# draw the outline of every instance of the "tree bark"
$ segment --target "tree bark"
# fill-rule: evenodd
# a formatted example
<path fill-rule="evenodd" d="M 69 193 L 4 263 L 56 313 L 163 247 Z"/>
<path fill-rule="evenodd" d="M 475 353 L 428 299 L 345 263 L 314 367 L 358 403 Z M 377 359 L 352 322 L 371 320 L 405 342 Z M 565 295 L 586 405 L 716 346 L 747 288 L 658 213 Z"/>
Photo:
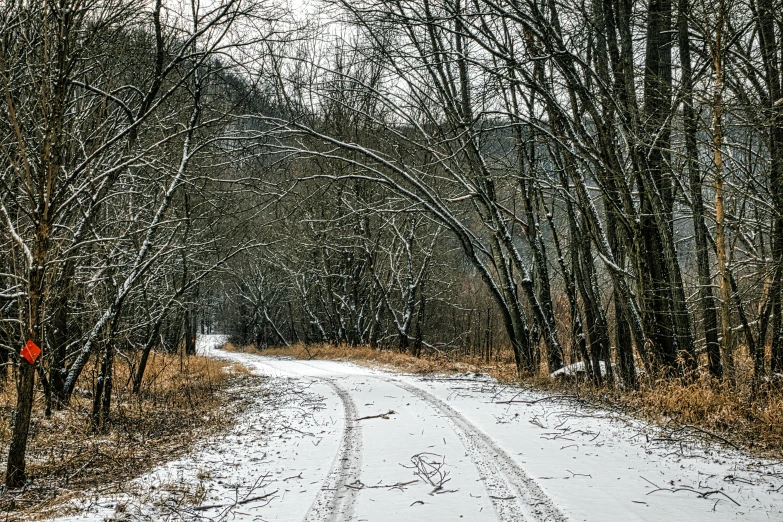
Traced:
<path fill-rule="evenodd" d="M 699 292 L 699 300 L 704 326 L 709 372 L 716 378 L 722 377 L 716 306 L 712 288 L 712 281 L 710 271 L 708 232 L 705 220 L 705 211 L 702 190 L 702 174 L 698 168 L 697 117 L 693 101 L 693 78 L 690 47 L 689 28 L 690 5 L 688 0 L 679 0 L 678 9 L 678 29 L 680 60 L 682 73 L 683 121 L 686 150 L 686 165 L 688 170 L 692 204 L 692 213 L 697 261 Z"/>
<path fill-rule="evenodd" d="M 715 171 L 716 250 L 718 266 L 720 277 L 719 282 L 722 341 L 721 351 L 723 359 L 723 369 L 729 379 L 734 379 L 734 354 L 733 337 L 731 327 L 731 309 L 732 293 L 729 270 L 729 260 L 727 249 L 724 201 L 724 169 L 722 156 L 723 138 L 722 118 L 724 81 L 723 72 L 723 36 L 725 4 L 723 0 L 719 0 L 719 6 L 718 19 L 715 26 L 715 39 L 710 42 L 713 71 L 715 75 L 713 97 L 713 131 L 712 140 L 713 164 Z"/>

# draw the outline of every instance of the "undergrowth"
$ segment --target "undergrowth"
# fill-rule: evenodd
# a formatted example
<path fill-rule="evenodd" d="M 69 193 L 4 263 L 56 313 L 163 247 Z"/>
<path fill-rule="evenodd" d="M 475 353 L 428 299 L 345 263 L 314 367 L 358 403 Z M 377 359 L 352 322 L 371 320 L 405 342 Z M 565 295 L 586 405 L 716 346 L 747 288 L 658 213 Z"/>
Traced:
<path fill-rule="evenodd" d="M 737 354 L 737 373 L 734 383 L 716 380 L 704 374 L 689 380 L 670 378 L 641 378 L 638 389 L 632 390 L 596 385 L 583 379 L 557 380 L 544 375 L 522 378 L 518 377 L 511 350 L 500 352 L 495 361 L 487 362 L 475 357 L 429 353 L 419 358 L 393 350 L 379 350 L 364 346 L 355 346 L 322 344 L 305 346 L 301 344 L 258 350 L 252 346 L 240 348 L 227 344 L 224 349 L 251 352 L 267 355 L 289 356 L 301 359 L 318 359 L 349 360 L 362 364 L 381 365 L 413 374 L 477 372 L 487 374 L 504 383 L 522 385 L 554 393 L 568 394 L 613 408 L 618 408 L 630 414 L 672 429 L 685 426 L 693 427 L 706 438 L 750 451 L 758 455 L 783 459 L 783 389 L 776 383 L 765 382 L 753 387 L 751 376 L 751 363 L 748 357 Z"/>
<path fill-rule="evenodd" d="M 232 391 L 237 381 L 248 377 L 245 368 L 205 357 L 154 353 L 150 357 L 139 395 L 131 394 L 131 368 L 124 362 L 115 366 L 112 408 L 108 425 L 98 433 L 91 430 L 92 393 L 98 361 L 92 360 L 80 379 L 68 406 L 46 418 L 44 414 L 44 396 L 40 389 L 36 390 L 28 446 L 26 470 L 29 480 L 25 489 L 0 493 L 0 511 L 7 521 L 31 520 L 42 517 L 69 514 L 65 502 L 90 490 L 109 491 L 163 461 L 170 460 L 190 448 L 200 438 L 232 424 L 240 403 Z M 5 471 L 11 424 L 16 398 L 14 377 L 10 374 L 0 394 L 0 447 L 3 451 L 0 466 Z M 233 401 L 232 408 L 222 407 Z"/>

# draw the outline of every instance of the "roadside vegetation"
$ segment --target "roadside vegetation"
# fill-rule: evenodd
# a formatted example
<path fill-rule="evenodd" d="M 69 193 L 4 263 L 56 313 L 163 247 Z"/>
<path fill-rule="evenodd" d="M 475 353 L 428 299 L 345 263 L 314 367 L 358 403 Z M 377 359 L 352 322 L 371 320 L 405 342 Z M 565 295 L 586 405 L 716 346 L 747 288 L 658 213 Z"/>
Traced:
<path fill-rule="evenodd" d="M 157 464 L 170 460 L 189 450 L 200 440 L 217 431 L 229 429 L 242 409 L 243 401 L 238 390 L 249 376 L 243 367 L 200 356 L 152 353 L 140 393 L 133 395 L 130 365 L 118 364 L 114 374 L 116 404 L 108 421 L 99 429 L 93 429 L 91 421 L 92 398 L 98 362 L 93 358 L 80 379 L 71 402 L 67 408 L 46 415 L 45 398 L 42 389 L 36 390 L 29 443 L 28 482 L 21 490 L 3 490 L 0 494 L 0 511 L 7 521 L 26 521 L 68 513 L 67 501 L 99 493 L 121 491 L 127 481 L 142 474 Z M 7 445 L 11 434 L 9 426 L 16 398 L 15 389 L 7 386 L 0 393 L 0 444 Z"/>

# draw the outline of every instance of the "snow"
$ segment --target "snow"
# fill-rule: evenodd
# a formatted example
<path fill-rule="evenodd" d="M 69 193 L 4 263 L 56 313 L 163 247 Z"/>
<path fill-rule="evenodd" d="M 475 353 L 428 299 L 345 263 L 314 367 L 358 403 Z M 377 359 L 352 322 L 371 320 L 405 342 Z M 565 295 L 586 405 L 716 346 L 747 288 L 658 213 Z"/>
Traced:
<path fill-rule="evenodd" d="M 551 373 L 549 376 L 555 378 L 561 376 L 569 377 L 583 375 L 585 372 L 585 362 L 580 361 L 566 366 Z M 599 361 L 602 376 L 606 376 L 606 365 L 605 361 Z"/>
<path fill-rule="evenodd" d="M 756 459 L 742 453 L 692 440 L 666 441 L 658 429 L 614 412 L 595 408 L 564 398 L 506 386 L 478 373 L 424 378 L 392 373 L 336 361 L 302 361 L 226 352 L 214 349 L 222 343 L 220 336 L 202 336 L 198 341 L 198 352 L 244 364 L 253 372 L 264 377 L 264 389 L 248 390 L 254 400 L 231 433 L 208 441 L 178 461 L 165 464 L 131 483 L 123 495 L 97 495 L 73 505 L 83 512 L 57 521 L 164 520 L 318 521 L 325 520 L 400 521 L 404 520 L 529 521 L 730 521 L 783 520 L 783 464 Z"/>

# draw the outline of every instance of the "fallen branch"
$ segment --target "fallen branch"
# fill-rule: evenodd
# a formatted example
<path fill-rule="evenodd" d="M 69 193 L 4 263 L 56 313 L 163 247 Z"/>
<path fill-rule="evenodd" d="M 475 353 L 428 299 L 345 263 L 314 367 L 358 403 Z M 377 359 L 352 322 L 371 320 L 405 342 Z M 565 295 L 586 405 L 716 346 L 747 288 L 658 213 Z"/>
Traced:
<path fill-rule="evenodd" d="M 586 402 L 582 398 L 575 395 L 557 395 L 549 396 L 534 400 L 516 400 L 516 397 L 522 394 L 522 391 L 516 395 L 512 399 L 504 401 L 495 401 L 495 404 L 511 404 L 515 403 L 528 404 L 536 404 L 542 402 L 548 401 L 569 400 L 573 400 L 579 402 Z"/>
<path fill-rule="evenodd" d="M 192 509 L 195 511 L 204 511 L 215 508 L 232 507 L 249 503 L 258 500 L 262 500 L 267 498 L 277 493 L 280 490 L 276 490 L 272 492 L 267 494 L 244 499 L 239 501 L 232 504 L 214 504 L 199 506 L 194 506 Z"/>
<path fill-rule="evenodd" d="M 67 477 L 66 478 L 65 483 L 66 485 L 90 465 L 97 455 L 98 454 L 94 454 L 90 459 L 77 470 L 72 474 Z"/>
<path fill-rule="evenodd" d="M 724 496 L 736 505 L 741 507 L 741 505 L 723 491 L 716 490 L 706 491 L 702 492 L 690 487 L 684 486 L 685 487 L 671 488 L 659 488 L 655 490 L 648 492 L 647 495 L 649 495 L 658 491 L 668 491 L 674 493 L 681 491 L 685 491 L 694 493 L 700 498 L 707 498 L 711 495 L 716 494 L 720 494 Z"/>
<path fill-rule="evenodd" d="M 345 487 L 350 488 L 355 490 L 370 489 L 402 489 L 406 486 L 418 482 L 418 479 L 414 479 L 414 480 L 406 482 L 399 482 L 395 484 L 381 484 L 372 486 L 368 486 L 357 480 L 357 481 L 351 484 L 346 484 Z"/>
<path fill-rule="evenodd" d="M 674 493 L 681 491 L 686 491 L 696 493 L 699 498 L 706 498 L 714 494 L 721 494 L 736 505 L 739 506 L 741 505 L 724 492 L 717 490 L 706 491 L 702 492 L 688 486 L 679 487 L 677 488 L 667 488 L 661 487 L 644 477 L 640 476 L 641 479 L 652 485 L 655 489 L 646 494 L 649 495 L 658 491 L 668 491 Z"/>
<path fill-rule="evenodd" d="M 412 466 L 401 465 L 406 468 L 414 469 L 414 474 L 435 488 L 431 494 L 438 492 L 448 492 L 442 491 L 444 485 L 451 480 L 448 476 L 449 472 L 444 469 L 445 465 L 445 456 L 424 452 L 411 457 Z"/>
<path fill-rule="evenodd" d="M 725 438 L 709 431 L 689 424 L 685 424 L 678 429 L 673 430 L 672 433 L 689 429 L 696 431 L 709 436 L 737 450 L 741 450 L 737 445 Z"/>
<path fill-rule="evenodd" d="M 284 426 L 281 428 L 287 431 L 291 431 L 307 436 L 315 436 L 314 434 L 310 432 L 306 432 L 289 426 Z"/>
<path fill-rule="evenodd" d="M 456 492 L 459 490 L 445 489 L 441 486 L 436 486 L 430 493 L 431 496 L 434 496 L 436 494 L 449 493 Z"/>
<path fill-rule="evenodd" d="M 376 415 L 361 417 L 354 420 L 358 421 L 377 418 L 387 419 L 388 421 L 390 415 L 396 414 L 397 413 L 393 410 L 389 410 L 388 412 Z"/>

